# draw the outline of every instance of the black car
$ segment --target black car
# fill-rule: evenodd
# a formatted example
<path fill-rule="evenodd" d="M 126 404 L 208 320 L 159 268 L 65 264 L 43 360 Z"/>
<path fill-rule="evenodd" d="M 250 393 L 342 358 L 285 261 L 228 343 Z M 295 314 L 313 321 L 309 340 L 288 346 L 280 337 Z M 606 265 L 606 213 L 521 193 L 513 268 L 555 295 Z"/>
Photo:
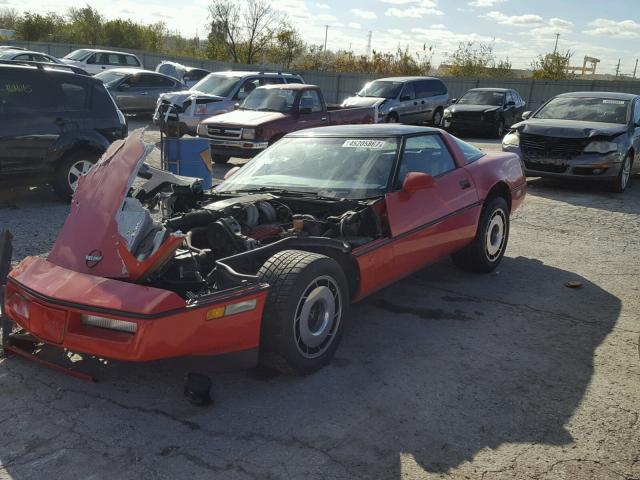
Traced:
<path fill-rule="evenodd" d="M 524 162 L 528 176 L 566 178 L 607 182 L 614 192 L 624 192 L 633 173 L 640 173 L 640 95 L 612 92 L 573 92 L 559 95 L 548 101 L 533 113 L 527 111 L 523 115 L 524 121 L 513 126 L 513 130 L 503 138 L 503 150 L 518 153 Z"/>
<path fill-rule="evenodd" d="M 112 142 L 127 136 L 127 125 L 124 116 L 117 108 L 101 81 L 85 75 L 76 74 L 66 66 L 45 65 L 33 62 L 13 63 L 0 63 L 0 169 L 0 181 L 3 185 L 50 183 L 61 197 L 67 199 L 71 197 L 79 179 L 100 157 Z"/>
<path fill-rule="evenodd" d="M 517 91 L 509 89 L 497 88 L 477 88 L 467 91 L 461 98 L 453 100 L 454 104 L 444 110 L 443 119 L 444 128 L 453 132 L 474 132 L 491 133 L 501 138 L 509 127 L 520 120 L 526 104 Z"/>

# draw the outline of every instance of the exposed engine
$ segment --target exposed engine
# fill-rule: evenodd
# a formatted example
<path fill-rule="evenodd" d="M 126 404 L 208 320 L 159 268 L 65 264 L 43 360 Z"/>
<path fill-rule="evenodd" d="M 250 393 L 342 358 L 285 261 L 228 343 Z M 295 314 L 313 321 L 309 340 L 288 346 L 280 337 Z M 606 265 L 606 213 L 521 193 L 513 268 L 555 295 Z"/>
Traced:
<path fill-rule="evenodd" d="M 367 243 L 383 234 L 380 219 L 372 207 L 372 202 L 341 200 L 320 200 L 305 197 L 292 198 L 268 194 L 252 194 L 236 197 L 202 194 L 200 200 L 189 202 L 181 198 L 183 191 L 176 191 L 172 194 L 160 193 L 153 203 L 158 203 L 164 220 L 156 224 L 156 231 L 160 224 L 167 233 L 179 232 L 185 236 L 182 246 L 176 250 L 173 258 L 168 261 L 148 280 L 151 284 L 175 291 L 186 296 L 200 292 L 212 284 L 217 260 L 241 254 L 289 237 L 319 237 L 340 239 L 353 248 Z M 161 234 L 156 233 L 154 239 Z"/>

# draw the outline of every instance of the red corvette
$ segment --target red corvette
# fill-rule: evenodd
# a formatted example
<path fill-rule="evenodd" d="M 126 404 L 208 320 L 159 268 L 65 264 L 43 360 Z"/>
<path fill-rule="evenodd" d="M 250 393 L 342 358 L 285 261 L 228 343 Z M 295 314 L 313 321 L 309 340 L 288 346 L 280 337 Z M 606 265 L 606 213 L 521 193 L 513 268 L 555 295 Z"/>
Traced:
<path fill-rule="evenodd" d="M 526 196 L 526 183 L 519 157 L 512 153 L 487 154 L 439 129 L 399 125 L 355 125 L 312 129 L 292 133 L 260 154 L 211 191 L 203 191 L 195 180 L 179 177 L 143 165 L 146 150 L 139 132 L 113 145 L 81 181 L 72 201 L 70 214 L 48 258 L 27 257 L 9 274 L 5 295 L 5 312 L 13 323 L 42 342 L 105 358 L 140 361 L 187 355 L 209 355 L 254 350 L 263 364 L 286 371 L 304 373 L 313 371 L 330 362 L 342 335 L 350 304 L 448 254 L 464 270 L 488 273 L 500 263 L 507 245 L 510 215 Z M 147 181 L 137 186 L 136 174 Z"/>

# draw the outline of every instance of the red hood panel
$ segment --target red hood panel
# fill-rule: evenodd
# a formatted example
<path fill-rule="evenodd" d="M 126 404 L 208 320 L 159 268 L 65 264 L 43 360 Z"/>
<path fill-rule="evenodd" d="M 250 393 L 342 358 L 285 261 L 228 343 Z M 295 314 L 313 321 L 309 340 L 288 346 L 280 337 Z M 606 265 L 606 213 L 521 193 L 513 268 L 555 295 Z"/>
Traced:
<path fill-rule="evenodd" d="M 118 245 L 128 245 L 118 231 L 117 216 L 132 183 L 147 154 L 147 149 L 142 141 L 142 130 L 136 130 L 124 141 L 114 142 L 94 167 L 84 176 L 80 178 L 78 186 L 71 203 L 70 212 L 48 258 L 49 262 L 73 271 L 111 278 L 128 278 L 129 276 L 123 260 L 118 252 Z"/>

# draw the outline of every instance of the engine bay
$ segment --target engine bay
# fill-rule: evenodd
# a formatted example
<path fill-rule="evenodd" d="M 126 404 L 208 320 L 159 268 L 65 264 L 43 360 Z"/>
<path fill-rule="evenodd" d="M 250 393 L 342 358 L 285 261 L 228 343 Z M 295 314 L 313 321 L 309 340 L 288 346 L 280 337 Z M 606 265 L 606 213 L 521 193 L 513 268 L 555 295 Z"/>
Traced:
<path fill-rule="evenodd" d="M 144 189 L 133 191 L 125 200 L 122 212 L 128 220 L 119 219 L 120 233 L 127 241 L 129 250 L 139 261 L 150 257 L 170 235 L 182 235 L 182 241 L 168 258 L 141 281 L 146 284 L 173 291 L 186 298 L 195 298 L 221 289 L 220 274 L 220 260 L 256 251 L 286 239 L 293 239 L 304 249 L 305 239 L 335 239 L 350 249 L 359 247 L 385 235 L 381 212 L 385 203 L 381 199 L 361 200 L 332 199 L 286 192 L 269 193 L 223 194 L 212 191 L 205 192 L 191 186 L 173 184 L 169 192 L 164 191 L 147 193 Z M 259 255 L 243 263 L 243 274 L 254 276 L 265 258 Z"/>

